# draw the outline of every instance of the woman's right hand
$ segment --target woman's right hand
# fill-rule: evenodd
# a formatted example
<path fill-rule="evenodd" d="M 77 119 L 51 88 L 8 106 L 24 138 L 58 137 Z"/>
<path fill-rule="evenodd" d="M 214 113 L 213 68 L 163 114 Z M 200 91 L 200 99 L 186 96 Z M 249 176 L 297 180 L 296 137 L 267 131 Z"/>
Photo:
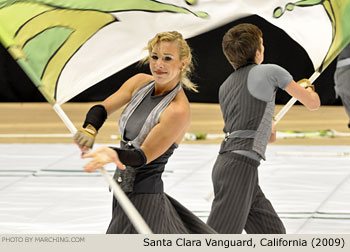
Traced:
<path fill-rule="evenodd" d="M 79 129 L 75 134 L 73 137 L 74 142 L 77 144 L 81 151 L 82 155 L 88 152 L 93 146 L 95 140 L 96 134 L 97 136 L 97 131 L 93 126 L 89 124 L 84 128 Z"/>

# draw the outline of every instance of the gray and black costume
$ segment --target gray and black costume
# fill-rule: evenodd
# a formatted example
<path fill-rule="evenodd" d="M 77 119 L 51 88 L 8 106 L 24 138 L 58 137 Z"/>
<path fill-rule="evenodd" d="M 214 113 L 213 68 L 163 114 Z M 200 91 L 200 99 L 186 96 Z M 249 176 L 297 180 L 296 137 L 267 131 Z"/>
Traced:
<path fill-rule="evenodd" d="M 175 142 L 166 152 L 148 164 L 140 167 L 135 167 L 127 166 L 125 172 L 117 168 L 114 178 L 124 191 L 149 226 L 153 233 L 214 233 L 216 232 L 178 202 L 166 194 L 163 189 L 163 182 L 161 178 L 166 163 L 177 147 Z M 121 135 L 121 149 L 134 149 L 139 148 L 150 131 L 156 125 L 161 114 L 178 93 L 181 87 L 180 83 L 172 90 L 160 96 L 153 96 L 154 88 L 154 82 L 151 82 L 138 89 L 121 115 L 119 122 L 119 131 Z M 137 233 L 130 221 L 115 198 L 113 200 L 113 212 L 112 219 L 108 228 L 107 233 L 125 233 L 123 234 Z"/>
<path fill-rule="evenodd" d="M 225 124 L 224 129 L 226 136 L 221 145 L 219 154 L 213 168 L 212 175 L 215 196 L 207 223 L 218 233 L 242 233 L 243 229 L 248 233 L 285 233 L 285 228 L 270 202 L 263 193 L 259 185 L 258 168 L 261 159 L 265 159 L 265 152 L 270 136 L 275 104 L 275 95 L 277 88 L 285 89 L 292 79 L 291 75 L 284 69 L 276 65 L 269 64 L 259 65 L 251 64 L 240 68 L 231 74 L 221 86 L 219 92 L 219 101 Z"/>
<path fill-rule="evenodd" d="M 339 55 L 337 59 L 337 66 L 334 74 L 335 88 L 336 96 L 341 98 L 341 100 L 343 104 L 349 119 L 348 127 L 350 128 L 350 44 L 348 44 Z"/>

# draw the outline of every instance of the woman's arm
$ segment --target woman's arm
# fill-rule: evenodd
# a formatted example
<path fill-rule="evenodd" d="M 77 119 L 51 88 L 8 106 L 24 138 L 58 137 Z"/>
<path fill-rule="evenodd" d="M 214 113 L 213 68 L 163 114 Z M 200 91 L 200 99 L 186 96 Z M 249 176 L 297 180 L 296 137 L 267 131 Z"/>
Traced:
<path fill-rule="evenodd" d="M 188 101 L 183 90 L 182 89 L 179 93 L 162 114 L 157 125 L 152 129 L 148 135 L 140 148 L 144 153 L 146 157 L 148 163 L 159 157 L 161 155 L 175 142 L 180 143 L 182 139 L 190 124 L 190 109 Z"/>
<path fill-rule="evenodd" d="M 135 93 L 138 88 L 154 79 L 151 75 L 143 74 L 137 74 L 129 79 L 113 94 L 101 103 L 92 107 L 88 112 L 82 128 L 79 129 L 73 138 L 75 142 L 81 150 L 82 154 L 88 152 L 90 148 L 92 148 L 96 136 L 100 127 L 102 126 L 108 115 L 119 109 L 124 105 L 131 100 L 132 95 Z"/>
<path fill-rule="evenodd" d="M 182 139 L 190 123 L 190 110 L 188 102 L 182 89 L 180 93 L 164 111 L 161 116 L 158 123 L 150 132 L 146 138 L 140 149 L 136 150 L 135 153 L 130 153 L 132 150 L 124 150 L 116 148 L 103 147 L 91 153 L 82 155 L 82 158 L 93 158 L 83 167 L 87 172 L 91 172 L 102 167 L 106 164 L 113 162 L 117 164 L 118 168 L 124 170 L 125 168 L 124 164 L 131 165 L 126 162 L 135 162 L 135 159 L 144 159 L 139 162 L 144 164 L 143 165 L 152 161 L 161 155 L 175 142 L 179 143 Z"/>
<path fill-rule="evenodd" d="M 115 93 L 111 95 L 107 98 L 101 103 L 105 108 L 107 112 L 107 116 L 119 109 L 131 100 L 132 95 L 136 92 L 137 89 L 149 82 L 153 80 L 153 77 L 150 75 L 141 73 L 135 75 L 129 79 L 125 82 L 123 84 Z"/>

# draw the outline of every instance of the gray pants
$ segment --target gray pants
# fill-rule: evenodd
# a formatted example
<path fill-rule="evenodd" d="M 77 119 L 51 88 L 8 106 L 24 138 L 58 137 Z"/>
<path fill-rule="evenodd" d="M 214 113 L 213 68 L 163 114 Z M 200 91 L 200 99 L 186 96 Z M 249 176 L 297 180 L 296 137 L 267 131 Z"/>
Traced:
<path fill-rule="evenodd" d="M 207 223 L 210 226 L 219 233 L 226 234 L 237 234 L 242 233 L 243 229 L 248 233 L 255 234 L 282 234 L 286 232 L 283 224 L 269 201 L 263 193 L 258 183 L 258 173 L 257 169 L 259 162 L 244 156 L 230 152 L 218 156 L 212 172 L 212 177 L 214 188 L 214 193 L 215 197 L 212 204 L 212 208 Z"/>

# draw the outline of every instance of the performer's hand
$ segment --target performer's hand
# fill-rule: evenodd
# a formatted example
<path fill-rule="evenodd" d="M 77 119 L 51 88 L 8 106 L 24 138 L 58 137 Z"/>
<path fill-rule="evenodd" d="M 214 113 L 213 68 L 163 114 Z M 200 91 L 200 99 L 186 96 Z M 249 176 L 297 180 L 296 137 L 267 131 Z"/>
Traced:
<path fill-rule="evenodd" d="M 76 143 L 81 150 L 82 154 L 82 155 L 88 152 L 92 148 L 97 134 L 97 130 L 90 124 L 89 124 L 84 128 L 82 128 L 77 131 L 73 138 L 75 143 Z"/>
<path fill-rule="evenodd" d="M 119 169 L 124 170 L 126 169 L 125 165 L 120 161 L 117 152 L 111 148 L 107 147 L 101 147 L 95 151 L 85 154 L 82 155 L 82 158 L 92 158 L 84 167 L 85 171 L 90 172 L 94 171 L 101 168 L 106 164 L 111 163 L 115 163 L 118 167 Z"/>
<path fill-rule="evenodd" d="M 311 91 L 315 91 L 314 85 L 312 85 L 310 81 L 307 79 L 302 79 L 297 82 L 300 86 L 301 86 L 305 88 L 306 90 Z"/>

